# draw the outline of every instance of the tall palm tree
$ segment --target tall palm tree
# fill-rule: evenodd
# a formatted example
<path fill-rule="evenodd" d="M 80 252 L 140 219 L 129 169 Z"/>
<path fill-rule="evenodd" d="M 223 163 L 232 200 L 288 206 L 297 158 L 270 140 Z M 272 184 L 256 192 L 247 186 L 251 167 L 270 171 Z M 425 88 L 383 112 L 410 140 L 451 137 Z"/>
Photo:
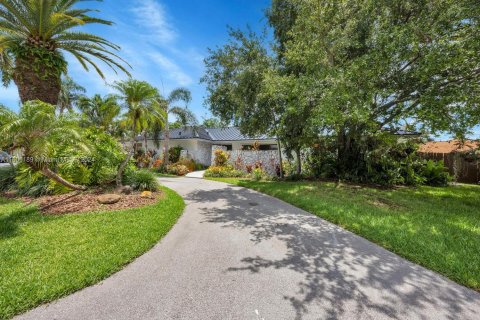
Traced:
<path fill-rule="evenodd" d="M 119 93 L 119 97 L 123 102 L 123 107 L 126 109 L 125 118 L 131 129 L 130 133 L 131 137 L 130 146 L 126 158 L 120 165 L 117 173 L 117 177 L 116 181 L 117 187 L 121 187 L 123 173 L 128 163 L 133 156 L 135 151 L 136 137 L 139 134 L 145 129 L 147 120 L 153 118 L 160 122 L 165 121 L 166 115 L 158 99 L 159 95 L 158 90 L 146 82 L 132 79 L 130 79 L 125 81 L 115 82 L 113 86 Z"/>
<path fill-rule="evenodd" d="M 76 129 L 75 122 L 68 117 L 62 115 L 56 116 L 54 106 L 37 100 L 24 103 L 18 114 L 11 111 L 4 107 L 0 106 L 0 146 L 10 146 L 10 152 L 20 148 L 24 154 L 25 163 L 35 171 L 38 171 L 48 178 L 56 182 L 73 190 L 85 190 L 85 187 L 76 185 L 64 179 L 50 168 L 50 161 L 47 161 L 52 151 L 62 142 L 66 142 L 81 145 L 81 135 Z"/>
<path fill-rule="evenodd" d="M 108 95 L 104 97 L 97 94 L 90 98 L 83 96 L 78 99 L 77 107 L 81 112 L 84 119 L 85 119 L 89 126 L 94 126 L 102 128 L 106 131 L 111 132 L 112 127 L 115 119 L 120 114 L 121 108 L 117 101 L 117 97 L 113 95 Z"/>
<path fill-rule="evenodd" d="M 100 60 L 115 71 L 118 69 L 128 73 L 124 61 L 114 53 L 121 48 L 101 37 L 79 31 L 76 28 L 89 24 L 96 24 L 111 25 L 113 22 L 89 16 L 94 10 L 90 9 L 74 8 L 80 2 L 94 0 L 0 0 L 0 70 L 5 85 L 13 80 L 18 88 L 20 97 L 23 102 L 37 99 L 55 105 L 57 104 L 61 87 L 61 75 L 67 72 L 67 64 L 63 54 L 65 52 L 72 54 L 87 71 L 91 65 L 103 79 L 104 74 L 92 58 Z"/>
<path fill-rule="evenodd" d="M 61 78 L 61 89 L 59 95 L 58 104 L 57 104 L 60 114 L 63 114 L 64 110 L 73 111 L 73 107 L 84 93 L 87 92 L 85 88 L 78 84 L 70 77 L 67 75 Z"/>
<path fill-rule="evenodd" d="M 163 107 L 167 116 L 172 115 L 176 116 L 182 125 L 186 126 L 190 125 L 192 126 L 196 126 L 197 122 L 195 115 L 186 107 L 191 100 L 191 93 L 188 89 L 184 88 L 178 88 L 173 90 L 166 99 L 162 97 L 159 98 L 159 102 Z M 168 120 L 166 120 L 164 128 L 164 164 L 168 166 L 169 158 L 169 144 L 170 140 L 169 125 Z M 175 104 L 178 102 L 184 102 L 186 106 L 179 106 Z"/>

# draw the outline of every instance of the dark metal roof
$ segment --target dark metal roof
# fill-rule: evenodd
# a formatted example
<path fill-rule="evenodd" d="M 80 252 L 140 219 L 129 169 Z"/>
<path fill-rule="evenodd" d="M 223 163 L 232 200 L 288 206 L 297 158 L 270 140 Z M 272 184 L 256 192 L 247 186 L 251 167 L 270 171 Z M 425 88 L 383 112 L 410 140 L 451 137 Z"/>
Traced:
<path fill-rule="evenodd" d="M 186 127 L 188 128 L 170 129 L 170 140 L 191 139 L 201 139 L 211 141 L 213 142 L 218 141 L 233 141 L 256 140 L 274 140 L 275 138 L 270 137 L 266 135 L 262 135 L 257 137 L 251 137 L 243 135 L 238 128 L 234 127 L 220 128 L 200 128 Z M 143 136 L 138 136 L 136 140 L 141 141 L 143 140 Z M 163 132 L 160 136 L 160 140 L 164 140 L 164 135 Z"/>

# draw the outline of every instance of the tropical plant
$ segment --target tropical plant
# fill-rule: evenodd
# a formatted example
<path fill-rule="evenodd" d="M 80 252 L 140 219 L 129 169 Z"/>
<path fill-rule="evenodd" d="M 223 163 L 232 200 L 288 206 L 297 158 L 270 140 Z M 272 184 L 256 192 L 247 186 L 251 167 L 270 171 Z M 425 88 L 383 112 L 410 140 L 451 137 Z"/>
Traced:
<path fill-rule="evenodd" d="M 156 176 L 153 172 L 146 170 L 137 170 L 132 172 L 128 175 L 127 180 L 129 184 L 134 190 L 147 191 L 157 191 L 159 188 L 159 184 L 157 180 Z"/>
<path fill-rule="evenodd" d="M 97 94 L 90 98 L 84 96 L 79 98 L 77 105 L 82 114 L 85 125 L 99 127 L 106 131 L 111 132 L 113 127 L 114 119 L 120 114 L 121 108 L 117 102 L 117 98 L 112 95 L 108 95 L 104 97 Z"/>
<path fill-rule="evenodd" d="M 85 187 L 69 182 L 51 169 L 51 165 L 61 159 L 56 159 L 52 156 L 59 147 L 65 145 L 76 146 L 76 148 L 85 146 L 82 142 L 82 138 L 78 130 L 75 122 L 69 117 L 64 115 L 56 116 L 55 106 L 36 100 L 38 101 L 30 101 L 22 105 L 18 114 L 9 110 L 4 107 L 0 107 L 0 146 L 11 146 L 10 150 L 21 150 L 23 153 L 23 159 L 26 165 L 35 172 L 38 172 L 59 184 L 74 190 L 85 190 Z"/>
<path fill-rule="evenodd" d="M 38 99 L 53 105 L 57 104 L 61 87 L 61 75 L 67 72 L 67 64 L 63 52 L 72 54 L 87 71 L 91 65 L 103 79 L 104 75 L 100 68 L 91 58 L 95 58 L 103 62 L 115 71 L 119 69 L 128 74 L 125 63 L 116 53 L 120 48 L 116 45 L 101 37 L 79 31 L 78 28 L 89 24 L 96 24 L 111 25 L 113 22 L 91 16 L 93 9 L 75 8 L 83 0 L 0 0 L 0 69 L 4 83 L 8 84 L 12 79 L 17 85 L 21 101 L 24 102 Z"/>
<path fill-rule="evenodd" d="M 16 168 L 11 166 L 7 166 L 9 167 L 0 167 L 0 192 L 7 191 L 15 184 Z"/>
<path fill-rule="evenodd" d="M 175 163 L 179 161 L 180 160 L 181 152 L 184 149 L 180 146 L 177 146 L 170 148 L 168 154 L 169 152 L 169 160 L 171 163 Z"/>
<path fill-rule="evenodd" d="M 167 118 L 164 107 L 160 103 L 158 90 L 152 86 L 148 82 L 130 79 L 123 81 L 116 82 L 113 86 L 118 92 L 120 98 L 123 102 L 123 106 L 126 110 L 125 116 L 125 122 L 130 128 L 130 147 L 124 161 L 120 165 L 118 169 L 116 182 L 118 187 L 122 187 L 122 175 L 128 163 L 135 153 L 136 137 L 146 128 L 149 121 L 152 121 L 152 118 L 159 123 L 165 123 Z"/>
<path fill-rule="evenodd" d="M 184 107 L 176 105 L 177 102 L 183 102 L 187 105 L 191 100 L 191 93 L 188 89 L 182 88 L 177 88 L 171 92 L 167 98 L 159 97 L 159 103 L 163 106 L 168 119 L 168 115 L 173 115 L 177 117 L 180 123 L 184 126 L 190 125 L 194 127 L 196 126 L 197 122 L 195 115 L 185 106 Z M 167 166 L 169 162 L 169 158 L 168 154 L 170 137 L 169 130 L 169 125 L 168 121 L 165 121 L 164 126 L 164 164 Z"/>
<path fill-rule="evenodd" d="M 86 91 L 86 89 L 80 85 L 76 83 L 73 79 L 68 76 L 63 76 L 61 82 L 61 88 L 57 105 L 61 115 L 65 110 L 72 112 L 74 106 L 77 102 L 81 96 L 82 93 L 83 95 Z"/>
<path fill-rule="evenodd" d="M 221 167 L 226 165 L 230 157 L 230 154 L 224 150 L 218 149 L 214 151 L 214 160 L 215 166 Z"/>

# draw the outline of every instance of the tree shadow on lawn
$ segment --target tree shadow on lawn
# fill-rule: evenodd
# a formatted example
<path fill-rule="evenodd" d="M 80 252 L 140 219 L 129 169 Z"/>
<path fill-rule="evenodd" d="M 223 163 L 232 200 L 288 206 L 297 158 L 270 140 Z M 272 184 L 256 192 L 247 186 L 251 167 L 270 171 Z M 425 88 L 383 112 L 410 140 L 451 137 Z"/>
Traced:
<path fill-rule="evenodd" d="M 296 294 L 282 296 L 291 303 L 296 315 L 295 320 L 314 317 L 323 319 L 385 317 L 396 319 L 428 319 L 441 317 L 447 319 L 463 319 L 474 318 L 480 310 L 480 294 L 456 284 L 436 274 L 403 259 L 394 254 L 315 216 L 273 198 L 244 189 L 230 187 L 225 189 L 198 191 L 187 196 L 186 200 L 199 203 L 222 201 L 226 204 L 219 208 L 203 208 L 204 223 L 218 223 L 224 227 L 248 231 L 252 235 L 251 242 L 258 243 L 275 238 L 285 243 L 288 253 L 282 258 L 273 260 L 258 256 L 245 257 L 240 261 L 240 265 L 229 268 L 227 272 L 244 272 L 259 273 L 266 269 L 287 269 L 301 274 L 303 280 L 297 284 Z M 318 314 L 320 309 L 324 314 Z"/>
<path fill-rule="evenodd" d="M 42 218 L 38 213 L 38 209 L 33 206 L 26 206 L 18 205 L 17 207 L 13 207 L 10 211 L 0 216 L 0 240 L 15 237 L 21 235 L 20 226 L 23 222 L 31 221 L 42 220 Z M 0 199 L 0 210 L 2 205 L 15 205 L 15 201 L 5 200 L 7 199 Z"/>

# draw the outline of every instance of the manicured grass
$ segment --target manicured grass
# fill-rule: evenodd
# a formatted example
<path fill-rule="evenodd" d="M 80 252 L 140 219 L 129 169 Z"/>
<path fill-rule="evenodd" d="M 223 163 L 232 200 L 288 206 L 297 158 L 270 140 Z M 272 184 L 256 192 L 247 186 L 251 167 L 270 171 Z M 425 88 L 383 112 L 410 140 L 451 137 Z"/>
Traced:
<path fill-rule="evenodd" d="M 181 197 L 169 189 L 162 188 L 166 196 L 156 204 L 146 207 L 121 211 L 60 216 L 42 216 L 34 206 L 26 207 L 20 202 L 0 198 L 0 319 L 8 318 L 45 302 L 51 301 L 98 282 L 115 272 L 120 270 L 128 263 L 149 249 L 163 237 L 177 221 L 184 208 L 184 203 Z"/>
<path fill-rule="evenodd" d="M 171 178 L 178 178 L 178 176 L 170 174 L 164 173 L 157 173 L 156 171 L 155 175 L 158 177 Z"/>
<path fill-rule="evenodd" d="M 480 291 L 480 186 L 463 185 L 440 188 L 425 187 L 419 188 L 405 188 L 385 190 L 366 187 L 350 186 L 346 185 L 338 186 L 334 183 L 322 182 L 256 182 L 234 179 L 211 179 L 247 187 L 271 195 L 319 216 L 374 242 L 408 259 L 444 275 L 457 282 Z"/>

